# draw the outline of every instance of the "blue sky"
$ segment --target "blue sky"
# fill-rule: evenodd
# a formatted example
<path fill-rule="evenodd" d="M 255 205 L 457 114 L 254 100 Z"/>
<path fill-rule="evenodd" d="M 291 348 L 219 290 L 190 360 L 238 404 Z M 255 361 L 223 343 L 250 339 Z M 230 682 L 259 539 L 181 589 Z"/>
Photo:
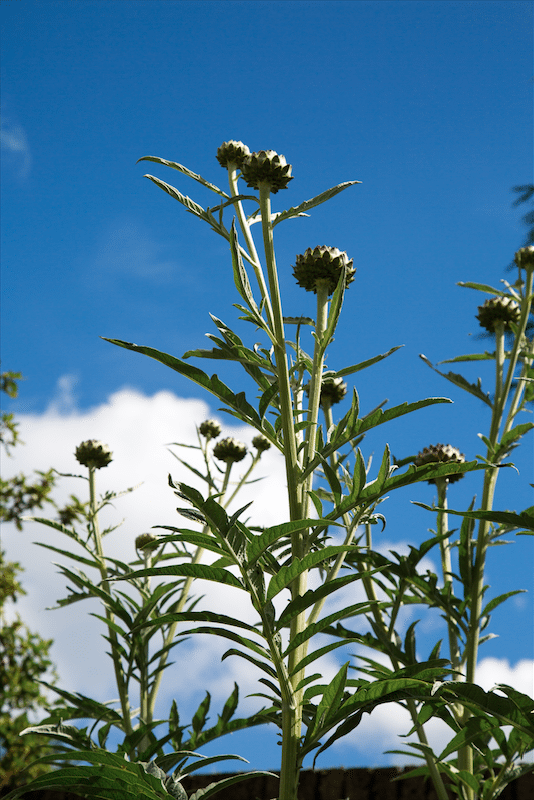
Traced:
<path fill-rule="evenodd" d="M 307 247 L 325 243 L 347 251 L 357 269 L 328 364 L 334 368 L 357 362 L 402 343 L 402 350 L 358 378 L 362 408 L 368 410 L 387 397 L 391 404 L 433 396 L 450 396 L 455 405 L 425 410 L 383 431 L 367 445 L 381 454 L 385 440 L 399 458 L 438 441 L 449 441 L 471 457 L 480 451 L 477 433 L 488 429 L 486 410 L 431 371 L 417 357 L 423 351 L 433 362 L 490 347 L 480 336 L 475 314 L 484 297 L 455 284 L 462 279 L 497 285 L 526 234 L 510 188 L 532 181 L 532 3 L 524 2 L 395 1 L 235 2 L 152 0 L 41 2 L 13 0 L 2 3 L 2 366 L 26 375 L 18 400 L 6 405 L 25 419 L 28 452 L 51 416 L 87 421 L 128 386 L 134 399 L 167 390 L 180 399 L 202 399 L 197 388 L 158 364 L 102 342 L 101 335 L 153 346 L 178 356 L 204 344 L 210 312 L 233 325 L 237 317 L 227 244 L 142 176 L 149 170 L 206 206 L 209 194 L 172 170 L 136 162 L 140 156 L 155 155 L 179 162 L 225 188 L 225 174 L 214 158 L 218 146 L 227 139 L 243 140 L 252 150 L 275 149 L 293 165 L 294 181 L 273 199 L 273 210 L 285 209 L 347 179 L 363 181 L 301 219 L 277 227 L 277 254 L 286 315 L 314 314 L 313 300 L 295 285 L 290 264 Z M 495 614 L 494 627 L 501 636 L 486 645 L 486 656 L 515 664 L 533 657 L 531 597 Z M 434 521 L 408 500 L 433 501 L 432 488 L 425 485 L 392 501 L 388 515 L 388 541 L 420 541 Z M 525 537 L 489 563 L 492 591 L 532 587 L 533 543 Z M 513 455 L 521 474 L 508 470 L 501 478 L 496 504 L 519 510 L 531 504 L 532 441 Z M 323 764 L 385 764 L 378 741 L 371 748 L 328 755 Z M 458 483 L 455 500 L 464 508 L 481 486 L 476 476 Z M 63 438 L 56 428 L 48 467 L 78 444 Z M 467 365 L 464 371 L 473 381 L 480 373 L 491 391 L 491 370 Z M 236 369 L 218 370 L 236 388 L 240 377 Z M 261 747 L 273 759 L 277 749 Z M 253 343 L 253 331 L 240 332 Z"/>

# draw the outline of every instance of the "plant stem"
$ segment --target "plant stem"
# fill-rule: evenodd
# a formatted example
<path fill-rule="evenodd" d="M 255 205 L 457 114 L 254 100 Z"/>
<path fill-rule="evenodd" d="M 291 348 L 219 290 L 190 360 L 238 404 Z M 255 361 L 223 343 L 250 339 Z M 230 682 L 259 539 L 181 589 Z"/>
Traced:
<path fill-rule="evenodd" d="M 159 660 L 158 671 L 153 683 L 148 702 L 148 713 L 151 720 L 154 713 L 155 705 L 163 674 L 163 670 L 168 660 L 169 651 L 167 648 Z M 191 575 L 185 581 L 182 587 L 178 600 L 172 609 L 172 612 L 178 614 L 182 613 L 188 598 L 194 579 Z M 178 622 L 172 622 L 169 628 L 163 642 L 164 647 L 170 644 L 174 639 Z M 221 491 L 222 496 L 226 493 L 233 463 L 227 463 Z M 190 564 L 198 564 L 201 560 L 204 553 L 204 548 L 199 545 L 196 550 Z M 226 505 L 230 503 L 237 491 L 237 489 L 228 501 Z M 205 526 L 202 533 L 208 533 L 209 527 Z M 205 459 L 209 469 L 206 450 L 204 450 Z M 246 478 L 246 477 L 239 482 L 238 490 Z M 247 473 L 248 477 L 252 468 L 252 466 Z"/>
<path fill-rule="evenodd" d="M 281 302 L 274 250 L 269 183 L 261 182 L 259 188 L 263 238 L 273 317 L 274 349 L 278 384 L 289 506 L 291 520 L 302 519 L 305 502 L 302 495 L 303 487 L 299 483 L 300 464 L 298 458 L 293 409 Z M 288 671 L 292 689 L 291 696 L 282 702 L 282 754 L 280 791 L 279 800 L 296 800 L 299 766 L 299 751 L 302 722 L 302 691 L 294 692 L 301 675 L 291 675 L 292 668 L 302 656 L 298 647 L 290 653 L 288 661 Z M 292 559 L 302 559 L 305 554 L 305 536 L 301 531 L 292 535 Z M 307 575 L 303 573 L 291 585 L 292 599 L 296 598 L 305 592 Z M 304 613 L 291 621 L 290 640 L 302 629 L 305 623 Z"/>
<path fill-rule="evenodd" d="M 439 770 L 430 751 L 424 726 L 418 720 L 417 706 L 414 700 L 406 699 L 406 706 L 410 714 L 419 742 L 425 746 L 424 756 L 430 776 L 439 800 L 449 800 L 449 796 Z M 383 614 L 378 605 L 378 600 L 372 578 L 363 574 L 362 579 L 367 598 L 373 603 L 372 611 L 375 622 L 383 634 L 385 642 L 391 641 L 392 633 L 384 619 Z M 371 524 L 366 523 L 366 545 L 369 551 L 372 548 Z M 389 654 L 394 671 L 400 670 L 400 665 L 395 655 Z M 363 563 L 362 572 L 366 571 Z"/>
<path fill-rule="evenodd" d="M 301 500 L 302 490 L 299 484 L 299 465 L 294 427 L 293 410 L 281 302 L 274 250 L 273 233 L 271 218 L 270 184 L 261 182 L 259 187 L 262 228 L 267 271 L 272 305 L 275 360 L 278 382 L 286 471 L 290 517 L 291 521 L 301 519 Z"/>
<path fill-rule="evenodd" d="M 451 556 L 451 548 L 449 539 L 446 535 L 448 531 L 447 496 L 448 478 L 437 478 L 436 483 L 438 495 L 437 532 L 441 538 L 439 543 L 441 556 L 442 573 L 444 585 L 444 591 L 450 600 L 453 594 L 453 578 Z M 449 614 L 447 614 L 449 648 L 452 670 L 459 671 L 461 664 L 461 658 L 457 635 L 452 621 Z M 460 680 L 461 676 L 456 671 L 453 675 L 453 680 Z"/>
<path fill-rule="evenodd" d="M 240 200 L 235 203 L 235 207 L 239 222 L 251 259 L 252 266 L 257 280 L 261 295 L 266 311 L 269 326 L 274 329 L 273 317 L 270 298 L 266 285 L 260 262 L 255 245 L 253 237 Z M 238 196 L 239 192 L 237 182 L 237 165 L 229 163 L 228 168 L 230 192 L 232 197 Z"/>
<path fill-rule="evenodd" d="M 106 618 L 108 622 L 108 630 L 111 646 L 111 655 L 114 667 L 115 677 L 120 700 L 124 730 L 129 736 L 133 731 L 129 698 L 124 673 L 122 666 L 117 635 L 113 628 L 114 616 L 108 604 L 104 604 Z M 93 539 L 104 591 L 111 597 L 111 593 L 108 574 L 103 551 L 101 534 L 99 524 L 95 488 L 95 467 L 89 466 L 89 483 L 90 501 L 89 506 L 90 522 Z"/>

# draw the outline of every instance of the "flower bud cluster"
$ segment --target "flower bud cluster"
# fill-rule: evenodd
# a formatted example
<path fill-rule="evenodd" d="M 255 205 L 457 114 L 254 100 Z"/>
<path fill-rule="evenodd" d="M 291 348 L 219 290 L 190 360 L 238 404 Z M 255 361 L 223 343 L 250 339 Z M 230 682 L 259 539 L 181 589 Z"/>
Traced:
<path fill-rule="evenodd" d="M 159 546 L 159 542 L 158 537 L 150 533 L 146 533 L 140 535 L 136 537 L 135 542 L 135 548 L 139 551 L 150 552 L 154 550 Z"/>
<path fill-rule="evenodd" d="M 514 259 L 516 263 L 519 268 L 525 268 L 530 267 L 531 269 L 534 265 L 534 246 L 530 245 L 519 249 L 515 254 Z"/>
<path fill-rule="evenodd" d="M 345 269 L 345 281 L 347 288 L 353 280 L 356 270 L 353 266 L 353 260 L 348 258 L 347 253 L 334 247 L 322 246 L 317 246 L 313 249 L 309 247 L 304 254 L 296 255 L 296 263 L 293 269 L 293 273 L 299 285 L 307 291 L 317 292 L 318 281 L 327 282 L 328 295 L 332 294 L 338 285 L 343 269 Z"/>
<path fill-rule="evenodd" d="M 214 457 L 228 464 L 239 462 L 245 458 L 247 451 L 246 445 L 233 437 L 227 437 L 217 442 L 213 449 L 213 453 Z"/>
<path fill-rule="evenodd" d="M 444 463 L 448 462 L 457 463 L 465 463 L 465 455 L 449 444 L 438 444 L 424 448 L 417 456 L 414 462 L 416 466 L 421 466 L 430 463 Z M 450 484 L 464 477 L 463 473 L 459 473 L 448 476 L 444 476 Z M 430 484 L 436 483 L 436 479 L 431 479 L 427 482 Z"/>
<path fill-rule="evenodd" d="M 250 154 L 249 148 L 241 141 L 230 140 L 230 141 L 224 143 L 218 148 L 216 158 L 222 167 L 227 168 L 230 164 L 234 164 L 239 168 L 241 168 L 244 158 Z"/>
<path fill-rule="evenodd" d="M 330 407 L 342 401 L 347 393 L 347 385 L 342 378 L 330 378 L 328 377 L 322 380 L 320 396 L 320 404 L 323 408 L 326 406 Z M 304 390 L 308 396 L 309 395 L 310 387 L 309 383 L 304 386 Z"/>
<path fill-rule="evenodd" d="M 209 419 L 204 421 L 200 424 L 199 429 L 200 434 L 204 436 L 208 441 L 219 436 L 221 432 L 221 427 L 219 423 L 213 420 Z"/>
<path fill-rule="evenodd" d="M 270 448 L 271 444 L 267 438 L 263 435 L 259 434 L 252 439 L 252 445 L 260 454 Z"/>
<path fill-rule="evenodd" d="M 100 441 L 92 439 L 83 442 L 75 449 L 75 456 L 78 462 L 86 467 L 99 469 L 108 465 L 112 460 L 112 452 L 109 447 Z"/>
<path fill-rule="evenodd" d="M 279 155 L 273 150 L 262 151 L 254 152 L 244 157 L 241 166 L 242 174 L 248 186 L 258 190 L 260 183 L 265 183 L 269 184 L 271 193 L 275 194 L 281 189 L 286 189 L 289 181 L 293 179 L 291 175 L 292 167 L 286 160 L 283 155 Z"/>
<path fill-rule="evenodd" d="M 510 323 L 517 324 L 520 319 L 520 307 L 518 303 L 509 297 L 497 296 L 485 301 L 483 305 L 478 307 L 478 313 L 477 318 L 481 327 L 492 333 L 495 332 L 496 324 L 500 322 L 504 323 L 504 330 L 510 330 Z"/>

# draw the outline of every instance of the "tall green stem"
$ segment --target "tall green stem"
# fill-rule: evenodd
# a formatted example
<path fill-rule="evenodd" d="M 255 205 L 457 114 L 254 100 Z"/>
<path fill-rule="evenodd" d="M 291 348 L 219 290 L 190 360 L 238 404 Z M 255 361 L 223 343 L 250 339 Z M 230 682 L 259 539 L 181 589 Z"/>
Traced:
<path fill-rule="evenodd" d="M 448 482 L 446 478 L 436 478 L 438 497 L 437 533 L 440 537 L 440 548 L 442 572 L 444 587 L 444 591 L 450 599 L 453 595 L 453 578 L 450 541 L 447 535 L 448 531 L 447 496 Z M 461 665 L 461 657 L 457 634 L 453 622 L 447 614 L 450 658 L 452 669 L 458 671 Z M 455 672 L 452 679 L 457 680 L 461 677 Z"/>
<path fill-rule="evenodd" d="M 424 726 L 420 723 L 416 704 L 413 700 L 408 698 L 405 703 L 414 724 L 415 731 L 420 743 L 425 745 L 424 756 L 435 791 L 439 800 L 449 800 L 449 796 L 439 770 L 430 751 L 429 745 Z M 382 633 L 385 642 L 391 641 L 392 632 L 384 619 L 383 613 L 379 607 L 374 584 L 372 577 L 364 574 L 362 580 L 368 600 L 372 601 L 372 611 L 375 622 Z M 366 544 L 368 551 L 372 549 L 371 525 L 366 523 Z M 390 660 L 395 671 L 399 670 L 401 666 L 394 654 L 390 653 Z M 365 564 L 362 563 L 362 570 L 365 574 Z"/>
<path fill-rule="evenodd" d="M 294 425 L 293 411 L 282 309 L 275 258 L 271 214 L 270 183 L 260 183 L 259 188 L 263 238 L 273 317 L 274 346 L 284 444 L 284 452 L 290 513 L 290 520 L 297 520 L 301 518 L 301 502 L 302 490 L 299 484 L 299 465 Z"/>
<path fill-rule="evenodd" d="M 157 697 L 161 683 L 164 668 L 167 662 L 169 653 L 168 649 L 164 649 L 164 651 L 159 661 L 157 674 L 152 685 L 148 701 L 147 710 L 148 718 L 152 721 Z M 173 613 L 178 614 L 182 612 L 188 599 L 194 579 L 193 577 L 187 577 L 183 585 L 178 600 L 172 609 Z M 164 638 L 163 644 L 165 648 L 174 640 L 178 622 L 173 622 L 170 626 Z M 259 455 L 253 459 L 253 464 L 239 483 L 237 488 L 229 499 L 224 505 L 225 507 L 229 504 L 243 484 L 254 466 L 257 462 Z M 223 497 L 227 490 L 231 471 L 233 463 L 227 463 L 221 491 Z M 199 546 L 196 550 L 190 564 L 199 564 L 204 553 L 204 548 Z M 203 530 L 204 534 L 210 530 L 207 525 Z M 206 450 L 204 453 L 208 465 Z"/>
<path fill-rule="evenodd" d="M 263 238 L 268 279 L 272 306 L 275 360 L 277 373 L 289 506 L 291 520 L 303 519 L 303 488 L 299 483 L 300 464 L 298 458 L 293 409 L 281 302 L 274 250 L 270 195 L 270 183 L 260 182 L 259 189 Z M 296 800 L 299 764 L 299 750 L 302 722 L 302 693 L 294 691 L 299 679 L 299 675 L 291 675 L 291 666 L 297 663 L 299 647 L 290 654 L 288 668 L 292 689 L 291 695 L 282 699 L 282 752 L 279 800 Z M 303 558 L 305 554 L 305 535 L 301 531 L 292 535 L 292 558 Z M 296 598 L 305 592 L 307 576 L 304 572 L 291 586 L 292 599 Z M 304 614 L 292 620 L 290 635 L 292 639 L 305 625 Z"/>
<path fill-rule="evenodd" d="M 270 298 L 267 289 L 259 258 L 249 224 L 243 209 L 241 201 L 236 201 L 235 207 L 241 230 L 245 239 L 246 244 L 251 260 L 252 265 L 260 291 L 267 315 L 267 319 L 270 327 L 273 328 L 273 318 Z M 228 163 L 229 182 L 231 197 L 237 197 L 239 193 L 237 181 L 237 165 Z"/>
<path fill-rule="evenodd" d="M 113 662 L 116 682 L 120 700 L 124 729 L 127 734 L 131 734 L 133 731 L 128 693 L 120 656 L 118 638 L 113 626 L 114 616 L 109 605 L 105 604 L 105 614 L 108 621 L 108 633 L 111 644 L 111 654 Z M 109 578 L 103 551 L 101 534 L 99 525 L 95 486 L 95 467 L 89 466 L 90 517 L 93 539 L 104 591 L 111 597 Z"/>

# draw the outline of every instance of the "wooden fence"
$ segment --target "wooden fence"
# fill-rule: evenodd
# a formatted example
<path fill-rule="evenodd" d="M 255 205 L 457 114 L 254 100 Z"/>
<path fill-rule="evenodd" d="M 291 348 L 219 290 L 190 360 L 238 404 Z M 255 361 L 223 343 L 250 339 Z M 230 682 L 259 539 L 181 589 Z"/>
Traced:
<path fill-rule="evenodd" d="M 431 783 L 421 778 L 409 778 L 402 780 L 393 780 L 403 775 L 403 770 L 394 768 L 366 769 L 354 769 L 306 770 L 300 775 L 299 800 L 436 800 L 436 795 Z M 231 786 L 218 796 L 223 800 L 270 800 L 277 797 L 278 781 L 275 777 L 264 776 L 251 779 Z M 534 771 L 523 776 L 507 786 L 499 797 L 499 800 L 534 800 Z M 184 779 L 184 787 L 189 794 L 229 775 L 223 774 L 197 774 Z M 48 792 L 30 792 L 24 795 L 24 800 L 81 800 L 78 796 L 72 793 L 47 791 Z M 457 796 L 451 793 L 451 799 Z"/>

